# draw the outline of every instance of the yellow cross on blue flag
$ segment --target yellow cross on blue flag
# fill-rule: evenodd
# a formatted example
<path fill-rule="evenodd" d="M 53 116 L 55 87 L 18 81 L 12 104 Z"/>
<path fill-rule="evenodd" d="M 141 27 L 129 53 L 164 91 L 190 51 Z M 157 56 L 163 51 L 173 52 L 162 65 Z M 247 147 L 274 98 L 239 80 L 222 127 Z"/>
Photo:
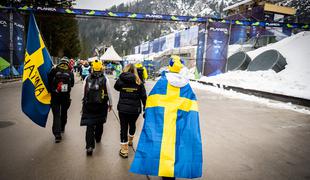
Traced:
<path fill-rule="evenodd" d="M 45 46 L 36 23 L 34 15 L 30 13 L 29 25 L 28 30 L 26 50 L 25 57 L 23 74 L 22 97 L 22 109 L 25 114 L 34 122 L 40 126 L 45 128 L 50 108 L 50 104 L 51 96 L 48 90 L 48 74 L 52 67 L 52 63 L 51 58 Z"/>
<path fill-rule="evenodd" d="M 143 127 L 133 162 L 130 169 L 130 172 L 141 174 L 165 177 L 186 178 L 197 178 L 202 176 L 202 147 L 199 122 L 198 106 L 196 97 L 192 89 L 188 83 L 181 87 L 172 86 L 167 79 L 165 74 L 163 74 L 160 80 L 155 85 L 149 95 L 147 100 L 145 114 L 145 119 Z"/>

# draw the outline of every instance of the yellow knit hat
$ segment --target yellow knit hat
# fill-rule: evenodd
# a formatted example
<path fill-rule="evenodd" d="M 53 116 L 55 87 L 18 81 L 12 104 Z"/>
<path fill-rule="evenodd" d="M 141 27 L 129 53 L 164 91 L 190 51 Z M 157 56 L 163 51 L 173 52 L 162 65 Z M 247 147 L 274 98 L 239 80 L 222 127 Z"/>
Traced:
<path fill-rule="evenodd" d="M 170 59 L 168 68 L 170 72 L 179 73 L 181 70 L 183 66 L 183 62 L 179 56 L 173 55 L 172 55 Z"/>
<path fill-rule="evenodd" d="M 96 60 L 92 62 L 92 65 L 93 71 L 102 71 L 103 70 L 103 66 L 102 61 L 98 60 Z"/>

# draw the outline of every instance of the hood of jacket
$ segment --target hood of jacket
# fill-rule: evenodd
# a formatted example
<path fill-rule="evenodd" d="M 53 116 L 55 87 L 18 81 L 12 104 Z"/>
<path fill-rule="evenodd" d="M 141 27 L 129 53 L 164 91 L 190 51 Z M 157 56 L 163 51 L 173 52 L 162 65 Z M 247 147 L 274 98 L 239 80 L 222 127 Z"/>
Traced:
<path fill-rule="evenodd" d="M 179 87 L 180 88 L 185 86 L 189 83 L 189 79 L 182 75 L 183 74 L 177 73 L 173 73 L 169 72 L 165 74 L 169 84 L 175 87 Z"/>
<path fill-rule="evenodd" d="M 136 83 L 136 78 L 134 74 L 129 72 L 125 72 L 121 74 L 119 78 L 121 78 L 119 79 L 126 83 Z"/>

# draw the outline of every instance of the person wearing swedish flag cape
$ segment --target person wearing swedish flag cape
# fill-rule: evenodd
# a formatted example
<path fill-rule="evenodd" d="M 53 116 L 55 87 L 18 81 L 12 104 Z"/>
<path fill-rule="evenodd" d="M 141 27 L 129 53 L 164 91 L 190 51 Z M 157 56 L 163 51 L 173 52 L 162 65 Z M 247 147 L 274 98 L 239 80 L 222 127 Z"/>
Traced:
<path fill-rule="evenodd" d="M 169 72 L 163 74 L 151 91 L 147 99 L 145 113 L 145 119 L 134 159 L 131 165 L 130 172 L 139 174 L 157 176 L 163 177 L 163 179 L 187 178 L 197 178 L 202 176 L 202 146 L 199 123 L 199 117 L 197 100 L 187 78 L 183 77 L 180 72 L 183 67 L 183 62 L 179 56 L 172 56 L 169 63 Z"/>

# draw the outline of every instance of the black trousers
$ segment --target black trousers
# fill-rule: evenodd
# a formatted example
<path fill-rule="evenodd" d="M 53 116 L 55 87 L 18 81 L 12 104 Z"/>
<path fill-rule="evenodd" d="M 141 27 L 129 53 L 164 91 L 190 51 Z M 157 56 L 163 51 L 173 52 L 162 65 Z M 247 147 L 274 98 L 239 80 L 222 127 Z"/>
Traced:
<path fill-rule="evenodd" d="M 136 126 L 136 120 L 138 119 L 139 115 L 140 114 L 131 114 L 123 113 L 119 112 L 120 124 L 121 125 L 120 136 L 121 143 L 129 142 L 128 141 L 128 125 L 129 127 L 129 133 L 130 135 L 134 135 L 135 134 Z"/>
<path fill-rule="evenodd" d="M 65 128 L 67 121 L 67 112 L 69 108 L 71 103 L 71 99 L 68 99 L 64 98 L 64 99 L 56 101 L 52 101 L 51 105 L 53 116 L 53 120 L 52 131 L 55 136 L 61 134 L 61 132 L 65 130 Z"/>
<path fill-rule="evenodd" d="M 175 178 L 173 177 L 162 177 L 162 180 L 175 180 Z"/>
<path fill-rule="evenodd" d="M 100 143 L 103 132 L 103 125 L 104 124 L 100 123 L 96 125 L 88 125 L 86 129 L 86 149 L 91 148 L 89 147 L 94 148 L 95 148 L 95 139 L 98 143 L 99 141 Z"/>

